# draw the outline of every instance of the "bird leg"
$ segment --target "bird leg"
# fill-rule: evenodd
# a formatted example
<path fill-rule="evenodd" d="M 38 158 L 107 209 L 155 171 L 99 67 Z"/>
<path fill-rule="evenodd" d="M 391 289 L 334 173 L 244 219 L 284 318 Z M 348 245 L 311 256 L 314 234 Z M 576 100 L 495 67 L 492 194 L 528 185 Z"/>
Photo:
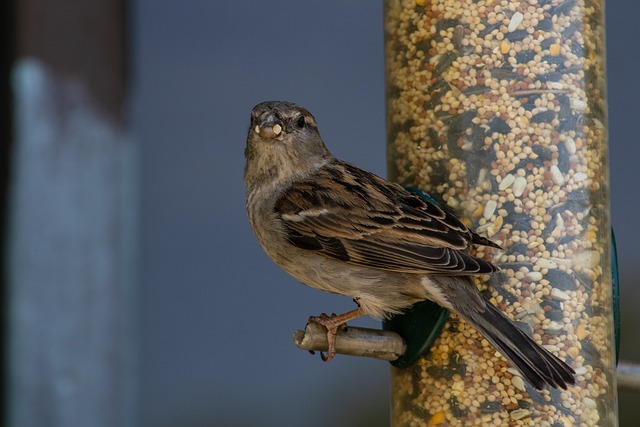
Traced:
<path fill-rule="evenodd" d="M 321 352 L 321 359 L 326 362 L 330 360 L 335 356 L 336 350 L 335 346 L 336 344 L 336 335 L 339 327 L 346 327 L 346 322 L 361 316 L 365 314 L 359 306 L 357 309 L 339 315 L 333 314 L 330 316 L 324 313 L 319 316 L 311 316 L 308 321 L 324 326 L 327 330 L 328 349 L 326 355 Z"/>

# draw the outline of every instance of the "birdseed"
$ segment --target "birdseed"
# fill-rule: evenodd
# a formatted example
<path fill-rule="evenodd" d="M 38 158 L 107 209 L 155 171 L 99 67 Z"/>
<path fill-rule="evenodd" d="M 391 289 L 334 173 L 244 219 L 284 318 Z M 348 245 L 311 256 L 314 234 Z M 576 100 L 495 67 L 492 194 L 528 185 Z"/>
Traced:
<path fill-rule="evenodd" d="M 575 426 L 616 425 L 616 400 L 611 308 L 610 225 L 609 221 L 603 23 L 603 2 L 595 0 L 428 0 L 385 0 L 385 12 L 389 162 L 390 178 L 404 185 L 419 186 L 461 217 L 467 226 L 503 245 L 504 251 L 478 247 L 475 254 L 501 266 L 502 272 L 476 279 L 481 291 L 535 340 L 577 370 L 577 384 L 566 390 L 535 390 L 480 334 L 453 315 L 428 353 L 412 367 L 392 370 L 392 426 L 506 425 L 511 426 Z"/>

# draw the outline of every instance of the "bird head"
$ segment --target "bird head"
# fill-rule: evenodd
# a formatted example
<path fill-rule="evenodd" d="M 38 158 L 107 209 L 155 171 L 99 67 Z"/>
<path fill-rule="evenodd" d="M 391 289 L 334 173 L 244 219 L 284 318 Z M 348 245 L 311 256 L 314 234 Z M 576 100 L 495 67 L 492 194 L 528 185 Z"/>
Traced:
<path fill-rule="evenodd" d="M 332 157 L 321 139 L 315 119 L 309 111 L 294 103 L 283 101 L 266 101 L 255 106 L 252 111 L 250 124 L 245 152 L 247 163 L 245 169 L 245 181 L 252 180 L 292 180 L 309 174 L 326 163 Z"/>

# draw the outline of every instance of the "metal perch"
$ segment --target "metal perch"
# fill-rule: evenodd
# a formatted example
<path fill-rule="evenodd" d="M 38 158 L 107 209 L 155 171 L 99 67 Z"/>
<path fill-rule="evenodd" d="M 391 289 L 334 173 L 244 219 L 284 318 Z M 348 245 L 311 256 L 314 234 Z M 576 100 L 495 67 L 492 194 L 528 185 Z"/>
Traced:
<path fill-rule="evenodd" d="M 389 361 L 396 360 L 406 352 L 406 345 L 402 337 L 395 332 L 357 327 L 348 327 L 343 330 L 339 331 L 336 337 L 336 352 L 342 354 L 369 357 Z M 294 343 L 301 349 L 312 351 L 326 351 L 328 347 L 326 327 L 313 323 L 309 323 L 304 330 L 297 330 L 294 334 Z"/>
<path fill-rule="evenodd" d="M 338 332 L 336 339 L 336 352 L 340 354 L 375 358 L 380 360 L 393 361 L 403 356 L 407 347 L 403 338 L 395 332 L 350 326 Z M 328 346 L 326 328 L 310 322 L 304 330 L 297 330 L 294 334 L 294 344 L 302 349 L 312 351 L 326 351 Z M 622 391 L 640 393 L 640 364 L 627 361 L 620 361 L 616 370 L 618 387 Z"/>

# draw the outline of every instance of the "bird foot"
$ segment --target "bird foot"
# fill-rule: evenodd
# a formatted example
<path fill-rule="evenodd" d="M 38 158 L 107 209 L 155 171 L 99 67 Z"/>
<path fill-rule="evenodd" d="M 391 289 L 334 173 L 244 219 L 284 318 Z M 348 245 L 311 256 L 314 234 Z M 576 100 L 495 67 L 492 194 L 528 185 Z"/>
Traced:
<path fill-rule="evenodd" d="M 333 314 L 330 316 L 324 313 L 318 316 L 311 316 L 308 321 L 308 323 L 315 323 L 325 327 L 327 330 L 327 336 L 328 348 L 326 354 L 324 352 L 320 352 L 322 360 L 326 362 L 330 361 L 336 355 L 336 336 L 339 330 L 344 330 L 348 327 L 345 323 L 364 314 L 360 308 L 359 308 L 340 315 Z"/>

